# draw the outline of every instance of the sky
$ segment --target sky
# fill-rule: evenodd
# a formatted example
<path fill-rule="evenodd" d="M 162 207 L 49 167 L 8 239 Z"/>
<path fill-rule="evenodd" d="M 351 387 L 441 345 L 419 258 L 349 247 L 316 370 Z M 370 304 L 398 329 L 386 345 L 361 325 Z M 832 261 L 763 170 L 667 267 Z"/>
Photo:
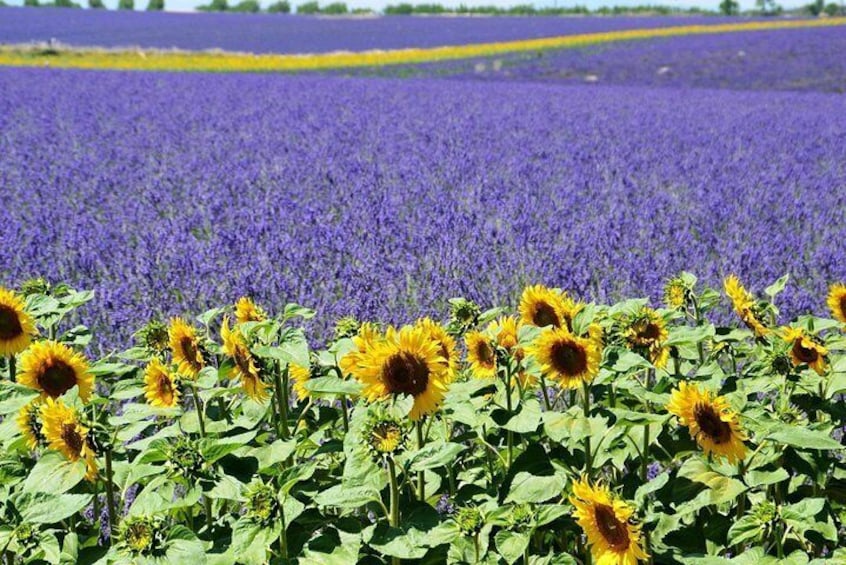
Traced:
<path fill-rule="evenodd" d="M 532 3 L 538 7 L 556 5 L 555 0 L 540 0 L 533 2 L 529 0 L 345 0 L 349 8 L 367 8 L 379 10 L 388 4 L 395 4 L 403 2 L 416 3 L 427 3 L 431 2 L 440 3 L 446 6 L 456 6 L 462 3 L 469 6 L 478 5 L 493 5 L 505 7 L 521 4 Z M 698 7 L 716 9 L 720 0 L 566 0 L 557 0 L 557 6 L 567 6 L 584 5 L 590 8 L 617 5 L 621 6 L 632 5 L 655 4 L 683 7 Z M 208 0 L 165 0 L 166 11 L 192 11 L 197 5 L 206 4 Z M 811 0 L 775 0 L 785 8 L 793 8 L 810 3 Z M 752 9 L 755 5 L 755 0 L 740 0 L 741 9 Z M 108 8 L 114 8 L 118 0 L 103 0 Z M 21 5 L 24 0 L 4 0 L 8 5 Z M 135 0 L 136 8 L 141 9 L 146 5 L 146 0 Z M 261 5 L 266 6 L 275 0 L 259 0 Z M 288 0 L 294 6 L 307 0 Z M 74 0 L 81 4 L 87 5 L 87 0 Z M 320 0 L 321 5 L 335 0 Z M 231 4 L 238 0 L 230 0 Z"/>

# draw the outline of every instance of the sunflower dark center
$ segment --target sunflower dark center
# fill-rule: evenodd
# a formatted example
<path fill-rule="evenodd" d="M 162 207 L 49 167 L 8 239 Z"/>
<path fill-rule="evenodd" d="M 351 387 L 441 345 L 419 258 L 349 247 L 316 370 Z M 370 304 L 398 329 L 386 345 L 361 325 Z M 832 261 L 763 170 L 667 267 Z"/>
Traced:
<path fill-rule="evenodd" d="M 716 444 L 720 444 L 727 443 L 731 437 L 731 426 L 722 420 L 720 416 L 711 405 L 702 403 L 697 403 L 694 408 L 693 415 L 702 433 L 703 433 Z"/>
<path fill-rule="evenodd" d="M 186 359 L 192 367 L 199 367 L 200 363 L 197 361 L 198 351 L 193 339 L 189 337 L 184 337 L 179 341 Z"/>
<path fill-rule="evenodd" d="M 62 425 L 61 438 L 71 452 L 77 456 L 81 454 L 83 447 L 83 439 L 77 429 L 75 424 L 71 423 L 66 423 Z"/>
<path fill-rule="evenodd" d="M 234 359 L 241 373 L 248 376 L 251 372 L 249 355 L 243 348 L 237 347 L 236 352 Z"/>
<path fill-rule="evenodd" d="M 559 341 L 552 346 L 550 355 L 553 367 L 559 373 L 571 376 L 575 376 L 584 372 L 587 368 L 587 352 L 581 347 L 575 343 L 567 341 Z"/>
<path fill-rule="evenodd" d="M 846 315 L 846 294 L 844 294 L 844 295 L 840 297 L 839 303 L 840 311 L 841 315 Z"/>
<path fill-rule="evenodd" d="M 644 340 L 649 341 L 655 341 L 659 339 L 660 335 L 660 329 L 657 324 L 651 323 L 647 323 L 641 330 L 638 335 L 638 337 Z"/>
<path fill-rule="evenodd" d="M 416 397 L 427 389 L 429 378 L 429 368 L 424 360 L 408 352 L 399 352 L 390 357 L 385 364 L 383 372 L 385 384 L 390 394 L 408 394 Z"/>
<path fill-rule="evenodd" d="M 552 306 L 546 303 L 541 303 L 536 306 L 532 320 L 535 325 L 539 327 L 551 326 L 558 327 L 560 326 L 561 322 L 559 317 Z"/>
<path fill-rule="evenodd" d="M 165 375 L 163 374 L 159 376 L 159 391 L 161 396 L 166 398 L 170 402 L 173 396 L 173 387 L 170 379 Z"/>
<path fill-rule="evenodd" d="M 612 507 L 602 504 L 596 504 L 594 512 L 597 527 L 601 535 L 612 549 L 616 551 L 622 551 L 627 550 L 630 544 L 630 540 L 627 526 L 616 517 Z"/>
<path fill-rule="evenodd" d="M 10 307 L 5 305 L 0 305 L 0 340 L 11 340 L 23 334 L 23 329 L 16 311 Z"/>
<path fill-rule="evenodd" d="M 494 365 L 495 359 L 495 354 L 493 349 L 489 343 L 485 341 L 481 341 L 477 343 L 476 354 L 481 364 L 487 367 Z"/>
<path fill-rule="evenodd" d="M 44 369 L 37 377 L 37 381 L 41 389 L 49 396 L 54 399 L 59 397 L 72 388 L 77 384 L 76 371 L 69 365 L 61 360 L 53 360 L 51 364 Z"/>
<path fill-rule="evenodd" d="M 818 360 L 818 353 L 815 349 L 802 346 L 802 339 L 796 339 L 793 344 L 792 351 L 795 357 L 803 363 L 811 364 Z"/>

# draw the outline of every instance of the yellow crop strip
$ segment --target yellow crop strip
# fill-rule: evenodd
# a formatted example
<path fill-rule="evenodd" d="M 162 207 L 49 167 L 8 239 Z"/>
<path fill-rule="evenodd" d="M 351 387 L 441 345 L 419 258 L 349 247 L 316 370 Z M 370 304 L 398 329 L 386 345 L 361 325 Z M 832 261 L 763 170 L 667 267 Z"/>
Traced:
<path fill-rule="evenodd" d="M 381 66 L 432 62 L 531 51 L 580 47 L 613 42 L 677 36 L 837 26 L 846 25 L 846 17 L 807 20 L 779 20 L 707 25 L 676 26 L 569 35 L 535 39 L 426 48 L 309 54 L 256 54 L 203 51 L 64 49 L 47 50 L 32 46 L 9 45 L 0 47 L 0 66 L 46 66 L 62 68 L 166 71 L 253 72 L 283 72 Z"/>

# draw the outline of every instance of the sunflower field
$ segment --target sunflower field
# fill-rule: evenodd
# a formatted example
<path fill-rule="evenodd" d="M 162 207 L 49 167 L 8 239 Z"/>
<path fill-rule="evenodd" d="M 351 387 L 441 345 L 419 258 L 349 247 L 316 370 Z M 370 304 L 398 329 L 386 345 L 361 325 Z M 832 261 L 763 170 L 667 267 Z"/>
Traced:
<path fill-rule="evenodd" d="M 827 317 L 804 315 L 779 323 L 778 296 L 789 282 L 784 276 L 756 297 L 733 275 L 718 290 L 704 288 L 691 273 L 667 280 L 662 308 L 636 298 L 609 305 L 582 302 L 564 291 L 535 284 L 524 289 L 515 310 L 482 308 L 464 298 L 453 298 L 442 322 L 425 317 L 397 327 L 346 317 L 335 322 L 335 338 L 316 348 L 301 327 L 316 312 L 294 304 L 272 313 L 249 298 L 196 315 L 147 323 L 123 352 L 97 359 L 89 355 L 92 334 L 81 322 L 93 293 L 34 279 L 15 290 L 0 289 L 0 555 L 3 563 L 381 564 L 444 563 L 634 565 L 638 563 L 737 564 L 846 563 L 846 466 L 843 437 L 846 420 L 846 285 L 830 286 Z"/>

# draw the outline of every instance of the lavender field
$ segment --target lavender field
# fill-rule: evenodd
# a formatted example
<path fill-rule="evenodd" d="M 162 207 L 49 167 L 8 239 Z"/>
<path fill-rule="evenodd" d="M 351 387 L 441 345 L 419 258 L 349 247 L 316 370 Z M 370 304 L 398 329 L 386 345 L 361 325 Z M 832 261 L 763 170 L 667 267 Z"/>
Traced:
<path fill-rule="evenodd" d="M 324 17 L 266 14 L 185 14 L 150 12 L 72 11 L 46 8 L 37 10 L 20 8 L 0 11 L 0 44 L 21 43 L 55 40 L 74 46 L 173 48 L 198 50 L 213 49 L 259 53 L 317 53 L 341 50 L 394 49 L 529 39 L 561 35 L 671 26 L 716 24 L 737 21 L 738 18 L 708 17 L 474 17 Z"/>
<path fill-rule="evenodd" d="M 412 73 L 421 76 L 436 76 L 465 79 L 526 81 L 578 85 L 618 85 L 681 88 L 716 88 L 723 89 L 846 92 L 846 33 L 842 28 L 828 28 L 761 31 L 737 34 L 685 36 L 637 42 L 623 42 L 582 49 L 568 49 L 466 61 L 427 64 L 413 68 L 389 69 L 382 74 Z"/>
<path fill-rule="evenodd" d="M 542 84 L 235 75 L 227 76 L 7 69 L 0 72 L 0 180 L 7 205 L 0 207 L 0 239 L 2 277 L 15 282 L 36 274 L 95 289 L 100 299 L 91 307 L 105 345 L 113 344 L 152 315 L 194 311 L 247 294 L 274 306 L 293 300 L 322 312 L 313 330 L 318 337 L 340 315 L 395 321 L 441 310 L 447 297 L 463 295 L 488 305 L 509 303 L 524 284 L 533 280 L 558 285 L 587 300 L 610 300 L 623 295 L 658 295 L 666 277 L 682 269 L 694 270 L 711 284 L 733 271 L 762 287 L 788 271 L 795 279 L 781 299 L 785 315 L 822 308 L 826 283 L 845 277 L 846 205 L 846 102 L 842 95 L 819 93 L 747 93 L 713 90 L 687 90 L 683 103 L 674 89 L 548 86 Z"/>

